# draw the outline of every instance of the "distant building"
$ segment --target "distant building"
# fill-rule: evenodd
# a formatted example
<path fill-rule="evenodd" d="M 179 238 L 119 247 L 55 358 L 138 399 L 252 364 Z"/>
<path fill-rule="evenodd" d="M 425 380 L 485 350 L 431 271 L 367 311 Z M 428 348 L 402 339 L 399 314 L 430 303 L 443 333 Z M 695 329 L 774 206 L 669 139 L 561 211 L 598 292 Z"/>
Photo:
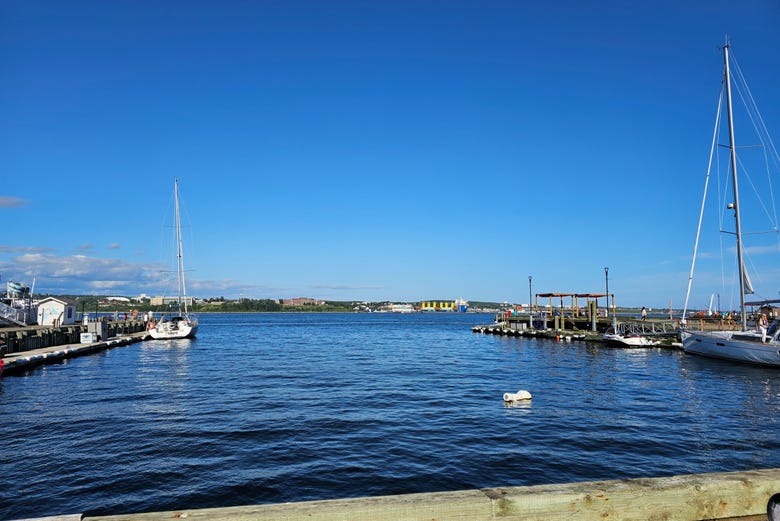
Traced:
<path fill-rule="evenodd" d="M 422 301 L 420 304 L 420 310 L 424 312 L 466 312 L 468 309 L 468 302 L 461 299 L 453 301 L 441 301 L 437 300 L 433 301 Z"/>
<path fill-rule="evenodd" d="M 74 324 L 76 317 L 76 307 L 75 303 L 69 300 L 55 297 L 48 297 L 41 300 L 38 304 L 38 316 L 37 321 L 39 325 L 50 325 L 55 326 Z"/>
<path fill-rule="evenodd" d="M 413 308 L 412 304 L 408 304 L 392 304 L 390 307 L 390 311 L 394 313 L 410 313 L 414 312 L 414 308 Z"/>
<path fill-rule="evenodd" d="M 160 296 L 156 297 L 150 297 L 150 304 L 154 306 L 161 306 L 165 305 L 174 304 L 178 302 L 178 297 L 173 297 Z M 193 305 L 193 297 L 182 297 L 182 303 L 190 307 Z"/>
<path fill-rule="evenodd" d="M 454 301 L 442 301 L 437 300 L 433 301 L 421 301 L 420 307 L 421 311 L 426 312 L 451 312 L 455 310 L 455 305 Z"/>
<path fill-rule="evenodd" d="M 326 301 L 309 298 L 303 297 L 298 298 L 284 299 L 283 298 L 282 303 L 283 306 L 299 306 L 312 305 L 321 306 L 325 304 Z"/>

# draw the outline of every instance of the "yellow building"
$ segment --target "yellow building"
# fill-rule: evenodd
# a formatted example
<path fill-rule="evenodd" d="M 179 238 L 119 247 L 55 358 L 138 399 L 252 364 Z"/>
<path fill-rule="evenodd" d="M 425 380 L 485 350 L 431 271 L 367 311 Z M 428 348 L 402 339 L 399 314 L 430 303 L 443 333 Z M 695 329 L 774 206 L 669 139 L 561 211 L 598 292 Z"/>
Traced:
<path fill-rule="evenodd" d="M 451 312 L 455 311 L 455 301 L 422 301 L 420 305 L 421 311 L 426 312 Z"/>

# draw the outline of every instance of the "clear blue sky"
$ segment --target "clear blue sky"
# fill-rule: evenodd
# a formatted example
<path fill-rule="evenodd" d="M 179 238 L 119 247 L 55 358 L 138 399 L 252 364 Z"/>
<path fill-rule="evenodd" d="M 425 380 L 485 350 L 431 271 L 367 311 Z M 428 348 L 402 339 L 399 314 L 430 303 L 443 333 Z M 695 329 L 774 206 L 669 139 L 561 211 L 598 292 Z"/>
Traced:
<path fill-rule="evenodd" d="M 197 296 L 272 298 L 305 296 L 336 300 L 416 300 L 436 298 L 527 302 L 529 274 L 536 292 L 603 292 L 606 265 L 618 305 L 682 306 L 723 67 L 720 48 L 727 34 L 770 130 L 780 133 L 780 1 L 716 1 L 370 1 L 71 1 L 5 0 L 0 5 L 0 278 L 36 283 L 36 293 L 160 294 L 172 287 L 160 277 L 170 260 L 173 178 L 181 184 L 188 293 Z M 778 297 L 780 266 L 775 259 L 752 277 L 760 296 Z M 720 267 L 713 267 L 712 283 L 697 290 L 692 303 L 701 307 L 719 287 Z"/>

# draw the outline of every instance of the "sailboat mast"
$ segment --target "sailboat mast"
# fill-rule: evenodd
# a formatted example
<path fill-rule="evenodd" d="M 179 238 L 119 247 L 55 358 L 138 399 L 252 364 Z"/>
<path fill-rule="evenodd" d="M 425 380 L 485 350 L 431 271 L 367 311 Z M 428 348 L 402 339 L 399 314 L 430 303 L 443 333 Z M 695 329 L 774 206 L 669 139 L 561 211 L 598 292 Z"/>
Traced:
<path fill-rule="evenodd" d="M 747 321 L 745 305 L 745 279 L 743 259 L 742 236 L 737 172 L 736 151 L 732 110 L 732 101 L 729 62 L 729 45 L 727 42 L 723 49 L 724 53 L 725 71 L 725 78 L 727 102 L 730 155 L 734 196 L 733 208 L 735 215 L 735 222 L 737 257 L 740 287 L 740 299 L 741 323 L 743 332 L 747 329 Z"/>
<path fill-rule="evenodd" d="M 182 298 L 184 295 L 184 312 L 187 313 L 186 300 L 186 290 L 184 281 L 183 256 L 181 230 L 179 201 L 178 180 L 176 177 L 174 190 L 175 194 L 175 224 L 177 247 L 177 268 L 178 290 L 178 299 L 179 309 L 182 309 Z"/>

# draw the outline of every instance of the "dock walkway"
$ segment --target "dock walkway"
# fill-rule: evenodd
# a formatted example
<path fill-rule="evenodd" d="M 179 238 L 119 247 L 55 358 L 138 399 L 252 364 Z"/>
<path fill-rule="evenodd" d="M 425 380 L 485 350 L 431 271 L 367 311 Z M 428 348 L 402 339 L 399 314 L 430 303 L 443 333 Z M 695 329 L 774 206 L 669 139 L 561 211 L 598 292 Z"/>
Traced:
<path fill-rule="evenodd" d="M 40 365 L 59 362 L 63 360 L 133 343 L 144 340 L 151 336 L 145 331 L 119 336 L 96 342 L 64 344 L 19 352 L 9 353 L 0 356 L 0 375 L 7 375 L 23 373 Z"/>

